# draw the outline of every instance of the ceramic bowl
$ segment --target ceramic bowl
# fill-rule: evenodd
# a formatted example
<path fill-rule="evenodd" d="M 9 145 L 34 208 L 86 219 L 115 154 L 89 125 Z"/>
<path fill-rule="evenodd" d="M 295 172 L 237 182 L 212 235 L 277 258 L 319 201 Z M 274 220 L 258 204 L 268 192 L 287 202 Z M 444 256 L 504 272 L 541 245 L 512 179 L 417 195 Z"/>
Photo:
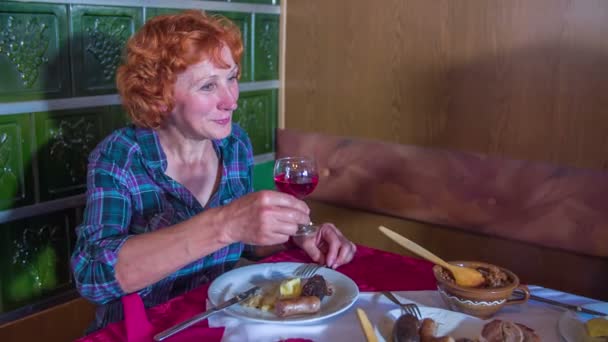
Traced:
<path fill-rule="evenodd" d="M 500 287 L 490 288 L 478 287 L 474 288 L 470 287 L 464 287 L 457 285 L 446 277 L 442 267 L 436 264 L 433 268 L 433 272 L 437 282 L 438 291 L 446 304 L 451 310 L 460 312 L 484 319 L 489 318 L 506 305 L 525 303 L 529 298 L 530 293 L 526 286 L 520 284 L 519 278 L 511 271 L 501 267 L 487 263 L 471 261 L 451 261 L 450 264 L 461 266 L 476 268 L 480 267 L 485 268 L 492 266 L 497 267 L 505 273 L 509 280 L 506 285 Z M 520 294 L 515 298 L 511 298 L 514 293 Z"/>

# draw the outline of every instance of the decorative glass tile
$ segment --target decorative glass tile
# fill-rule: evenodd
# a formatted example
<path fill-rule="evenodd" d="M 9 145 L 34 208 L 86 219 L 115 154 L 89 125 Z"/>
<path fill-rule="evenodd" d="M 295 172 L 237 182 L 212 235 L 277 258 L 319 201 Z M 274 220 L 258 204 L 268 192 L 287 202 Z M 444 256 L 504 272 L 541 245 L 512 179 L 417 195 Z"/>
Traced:
<path fill-rule="evenodd" d="M 67 9 L 64 5 L 11 3 L 3 2 L 0 5 L 0 73 L 2 77 L 0 84 L 0 101 L 5 102 L 63 97 L 68 96 L 70 89 L 69 83 Z"/>
<path fill-rule="evenodd" d="M 0 210 L 13 208 L 32 203 L 33 199 L 33 186 L 31 160 L 30 159 L 31 153 L 30 114 L 25 114 L 21 115 L 14 115 L 0 116 Z"/>
<path fill-rule="evenodd" d="M 258 164 L 254 166 L 253 179 L 253 185 L 255 191 L 266 190 L 276 190 L 273 174 L 274 166 L 275 161 L 270 161 L 264 163 Z"/>
<path fill-rule="evenodd" d="M 110 132 L 112 120 L 108 120 L 110 116 L 108 107 L 91 108 L 47 113 L 36 113 L 36 133 L 38 144 L 38 175 L 40 182 L 40 195 L 42 201 L 83 193 L 86 188 L 86 180 L 87 162 L 89 154 L 96 145 Z"/>
<path fill-rule="evenodd" d="M 142 24 L 142 15 L 143 9 L 139 8 L 88 6 L 72 5 L 70 38 L 73 45 L 72 60 L 75 76 L 75 94 L 79 96 L 109 93 L 115 93 L 115 72 L 121 61 L 123 47 L 128 39 Z"/>
<path fill-rule="evenodd" d="M 186 9 L 181 9 L 161 8 L 146 8 L 146 21 L 156 16 L 170 14 L 176 14 L 180 12 L 185 10 Z"/>
<path fill-rule="evenodd" d="M 107 120 L 106 124 L 108 128 L 106 134 L 110 133 L 114 130 L 124 127 L 132 122 L 131 121 L 123 107 L 119 105 L 113 106 L 108 106 L 109 114 L 105 120 Z"/>
<path fill-rule="evenodd" d="M 69 261 L 73 239 L 74 221 L 74 210 L 68 210 L 51 214 L 0 224 L 0 274 L 2 274 L 0 281 L 2 307 L 0 312 L 6 312 L 31 303 L 54 293 L 61 289 L 72 288 Z"/>
<path fill-rule="evenodd" d="M 241 61 L 241 82 L 247 82 L 252 81 L 251 70 L 252 58 L 250 45 L 252 40 L 251 33 L 251 23 L 252 15 L 248 13 L 232 12 L 208 12 L 221 15 L 231 20 L 238 26 L 241 32 L 244 50 Z"/>
<path fill-rule="evenodd" d="M 277 90 L 265 90 L 263 91 L 255 91 L 242 93 L 239 100 L 239 107 L 234 114 L 234 121 L 238 123 L 248 134 L 252 142 L 255 155 L 259 154 L 268 153 L 274 151 L 275 131 L 276 127 L 277 109 Z"/>
<path fill-rule="evenodd" d="M 255 43 L 254 63 L 255 67 L 254 72 L 254 78 L 256 81 L 269 80 L 274 80 L 278 79 L 279 63 L 278 53 L 279 49 L 279 16 L 267 14 L 256 14 L 255 19 L 255 30 L 254 45 Z"/>

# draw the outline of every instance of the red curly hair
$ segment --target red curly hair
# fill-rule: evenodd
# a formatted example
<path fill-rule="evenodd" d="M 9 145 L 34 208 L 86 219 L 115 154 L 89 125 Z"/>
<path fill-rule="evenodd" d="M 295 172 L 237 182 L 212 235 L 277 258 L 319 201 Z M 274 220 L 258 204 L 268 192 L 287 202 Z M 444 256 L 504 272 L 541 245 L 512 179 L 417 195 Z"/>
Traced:
<path fill-rule="evenodd" d="M 224 45 L 230 49 L 232 56 L 240 71 L 240 64 L 243 51 L 243 45 L 239 28 L 229 20 L 220 16 L 212 16 L 197 10 L 189 10 L 178 14 L 158 16 L 148 21 L 126 44 L 126 54 L 123 64 L 118 68 L 116 78 L 117 87 L 123 104 L 133 123 L 141 127 L 156 128 L 161 126 L 166 114 L 172 111 L 174 105 L 173 90 L 177 75 L 190 66 L 208 58 L 218 67 L 227 68 L 228 64 L 221 59 L 221 50 Z"/>

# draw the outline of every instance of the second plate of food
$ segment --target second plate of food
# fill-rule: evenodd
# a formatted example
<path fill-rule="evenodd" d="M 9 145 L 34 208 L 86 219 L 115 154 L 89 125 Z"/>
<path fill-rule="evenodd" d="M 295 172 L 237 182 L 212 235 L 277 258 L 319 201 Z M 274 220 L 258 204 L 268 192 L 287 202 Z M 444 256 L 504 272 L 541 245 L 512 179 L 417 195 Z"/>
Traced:
<path fill-rule="evenodd" d="M 224 310 L 228 314 L 252 321 L 291 324 L 306 324 L 329 318 L 347 310 L 357 300 L 359 293 L 356 283 L 348 277 L 330 268 L 320 268 L 316 274 L 323 277 L 332 291 L 331 295 L 323 297 L 320 304 L 320 308 L 316 313 L 295 315 L 286 317 L 279 317 L 272 308 L 263 310 L 241 304 L 234 305 Z M 294 272 L 305 264 L 290 262 L 282 262 L 280 263 L 266 263 L 247 266 L 232 270 L 215 279 L 210 286 L 208 292 L 208 298 L 212 305 L 216 305 L 254 286 L 261 286 L 264 292 L 277 287 L 282 281 L 297 277 Z"/>

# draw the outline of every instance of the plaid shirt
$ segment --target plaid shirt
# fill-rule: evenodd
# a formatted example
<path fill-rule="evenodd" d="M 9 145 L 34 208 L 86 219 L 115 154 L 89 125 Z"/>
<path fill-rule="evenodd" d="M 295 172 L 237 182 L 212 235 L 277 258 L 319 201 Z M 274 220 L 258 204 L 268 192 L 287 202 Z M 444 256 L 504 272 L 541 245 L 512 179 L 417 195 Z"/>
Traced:
<path fill-rule="evenodd" d="M 77 240 L 71 263 L 77 288 L 82 296 L 98 304 L 111 304 L 125 294 L 120 287 L 115 276 L 115 267 L 119 250 L 128 239 L 136 235 L 161 229 L 191 218 L 205 210 L 192 194 L 182 185 L 166 175 L 167 161 L 156 132 L 152 130 L 130 126 L 116 131 L 103 140 L 89 156 L 87 183 L 87 201 L 82 224 L 76 228 Z M 207 206 L 211 208 L 227 204 L 233 200 L 253 191 L 252 182 L 253 159 L 251 143 L 246 133 L 238 125 L 233 124 L 231 135 L 224 139 L 213 141 L 213 146 L 223 165 L 221 183 L 218 189 L 211 197 Z M 235 264 L 243 251 L 243 243 L 234 243 L 193 262 L 160 281 L 139 291 L 147 306 L 154 305 L 171 297 L 178 282 L 184 291 L 195 287 L 198 283 L 211 280 L 219 274 L 200 276 L 210 269 L 218 270 L 223 264 Z M 117 307 L 114 314 L 108 316 L 107 310 L 98 311 L 97 328 L 120 318 L 122 309 Z"/>

